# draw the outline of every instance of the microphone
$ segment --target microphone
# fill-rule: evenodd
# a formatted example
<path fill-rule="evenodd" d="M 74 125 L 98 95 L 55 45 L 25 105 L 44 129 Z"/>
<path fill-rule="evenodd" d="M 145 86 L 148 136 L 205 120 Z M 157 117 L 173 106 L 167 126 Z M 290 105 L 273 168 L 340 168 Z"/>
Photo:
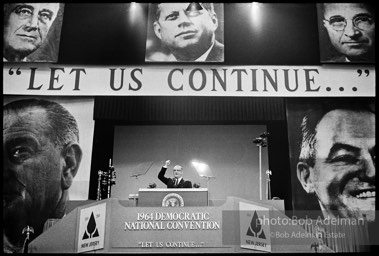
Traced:
<path fill-rule="evenodd" d="M 194 183 L 193 186 L 195 188 L 200 188 L 200 184 L 198 183 Z"/>
<path fill-rule="evenodd" d="M 256 146 L 260 146 L 265 147 L 267 146 L 267 138 L 269 135 L 269 133 L 267 132 L 263 132 L 264 133 L 260 134 L 260 137 L 254 139 L 253 142 L 253 143 L 258 144 L 260 144 Z"/>
<path fill-rule="evenodd" d="M 156 188 L 156 184 L 154 183 L 149 183 L 149 188 Z"/>

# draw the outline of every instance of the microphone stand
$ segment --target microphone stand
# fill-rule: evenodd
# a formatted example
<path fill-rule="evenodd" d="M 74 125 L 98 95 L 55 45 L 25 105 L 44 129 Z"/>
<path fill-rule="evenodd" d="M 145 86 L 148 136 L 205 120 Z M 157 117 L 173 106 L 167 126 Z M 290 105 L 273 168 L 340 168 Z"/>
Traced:
<path fill-rule="evenodd" d="M 30 239 L 30 233 L 33 233 L 34 235 L 34 229 L 28 225 L 22 230 L 22 234 L 25 234 L 26 232 L 26 236 L 23 246 L 23 253 L 28 253 L 28 247 Z"/>
<path fill-rule="evenodd" d="M 116 174 L 114 166 L 111 165 L 111 158 L 109 161 L 108 173 L 107 182 L 108 180 L 108 185 L 107 198 L 110 198 L 111 196 L 111 186 L 116 184 Z"/>
<path fill-rule="evenodd" d="M 263 146 L 259 145 L 259 185 L 260 183 L 259 188 L 260 201 L 261 199 L 262 201 L 262 159 L 261 161 L 262 157 L 262 147 Z"/>
<path fill-rule="evenodd" d="M 100 169 L 98 172 L 98 184 L 97 195 L 97 199 L 98 201 L 102 200 L 101 193 L 101 184 L 103 172 Z"/>
<path fill-rule="evenodd" d="M 209 185 L 211 178 L 216 178 L 213 176 L 202 176 L 205 177 L 207 180 L 207 187 L 209 190 Z"/>
<path fill-rule="evenodd" d="M 268 137 L 269 133 L 264 132 L 257 138 L 253 140 L 253 143 L 257 144 L 257 145 L 259 148 L 259 183 L 259 188 L 260 200 L 262 200 L 262 147 L 267 147 L 267 135 Z"/>
<path fill-rule="evenodd" d="M 111 158 L 109 161 L 109 165 L 107 171 L 103 171 L 99 170 L 98 173 L 98 180 L 97 199 L 98 201 L 103 199 L 103 192 L 107 193 L 106 194 L 106 198 L 110 198 L 111 196 L 111 186 L 116 184 L 116 172 L 114 166 L 111 165 Z"/>
<path fill-rule="evenodd" d="M 271 194 L 270 179 L 270 175 L 272 175 L 272 172 L 270 170 L 266 170 L 267 178 L 266 193 L 266 198 L 267 200 L 271 200 Z"/>
<path fill-rule="evenodd" d="M 200 176 L 207 179 L 207 184 L 208 194 L 209 192 L 209 185 L 211 178 L 217 178 L 214 176 L 210 176 L 202 175 Z M 210 199 L 208 195 L 208 199 L 207 204 L 209 207 L 209 203 Z"/>

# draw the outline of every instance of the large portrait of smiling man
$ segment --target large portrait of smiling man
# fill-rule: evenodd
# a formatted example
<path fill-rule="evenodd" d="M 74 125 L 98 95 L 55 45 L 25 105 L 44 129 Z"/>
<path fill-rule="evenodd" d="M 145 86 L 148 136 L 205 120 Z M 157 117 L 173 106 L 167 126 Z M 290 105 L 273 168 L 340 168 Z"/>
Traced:
<path fill-rule="evenodd" d="M 294 212 L 305 213 L 311 217 L 336 218 L 346 218 L 365 219 L 369 221 L 375 221 L 376 186 L 375 181 L 376 172 L 375 163 L 376 156 L 375 123 L 375 104 L 373 98 L 353 99 L 308 99 L 293 99 L 287 103 L 287 117 L 290 152 L 293 204 Z"/>

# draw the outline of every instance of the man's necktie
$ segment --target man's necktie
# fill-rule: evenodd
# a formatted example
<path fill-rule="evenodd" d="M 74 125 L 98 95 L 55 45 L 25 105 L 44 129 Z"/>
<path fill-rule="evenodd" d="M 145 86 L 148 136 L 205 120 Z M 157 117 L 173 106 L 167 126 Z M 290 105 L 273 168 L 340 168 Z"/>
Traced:
<path fill-rule="evenodd" d="M 178 179 L 176 178 L 173 180 L 175 181 L 174 186 L 177 187 L 178 183 Z"/>

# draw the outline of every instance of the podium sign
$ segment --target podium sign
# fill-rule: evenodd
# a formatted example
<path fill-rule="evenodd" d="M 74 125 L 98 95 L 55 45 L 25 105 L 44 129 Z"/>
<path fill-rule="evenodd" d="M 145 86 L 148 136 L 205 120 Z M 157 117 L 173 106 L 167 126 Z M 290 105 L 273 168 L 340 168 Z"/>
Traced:
<path fill-rule="evenodd" d="M 159 189 L 145 189 L 141 188 L 139 190 L 138 207 L 143 207 L 147 206 L 154 207 L 161 207 L 190 206 L 208 206 L 208 188 L 197 188 Z"/>
<path fill-rule="evenodd" d="M 269 208 L 256 205 L 251 203 L 239 202 L 240 220 L 240 226 L 241 248 L 243 248 L 271 252 L 271 240 L 270 225 L 264 225 L 262 219 L 269 219 Z"/>
<path fill-rule="evenodd" d="M 81 209 L 80 212 L 79 221 L 78 244 L 78 253 L 83 252 L 96 250 L 104 248 L 106 213 L 106 203 L 101 203 L 103 204 L 98 204 L 88 208 Z"/>

